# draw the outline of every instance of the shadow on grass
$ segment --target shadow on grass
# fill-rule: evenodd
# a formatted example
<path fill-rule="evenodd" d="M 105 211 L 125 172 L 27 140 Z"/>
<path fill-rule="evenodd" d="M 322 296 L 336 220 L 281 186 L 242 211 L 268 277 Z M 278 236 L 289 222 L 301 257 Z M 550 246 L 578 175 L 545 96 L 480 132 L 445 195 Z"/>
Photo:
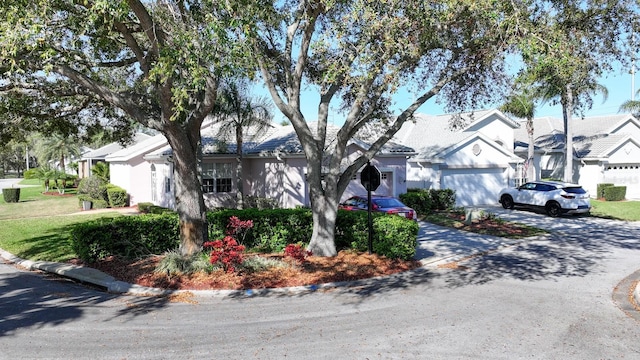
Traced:
<path fill-rule="evenodd" d="M 69 225 L 51 229 L 45 235 L 34 237 L 24 241 L 24 249 L 15 255 L 19 257 L 36 261 L 40 260 L 64 262 L 75 257 L 71 237 L 70 235 L 74 225 Z"/>

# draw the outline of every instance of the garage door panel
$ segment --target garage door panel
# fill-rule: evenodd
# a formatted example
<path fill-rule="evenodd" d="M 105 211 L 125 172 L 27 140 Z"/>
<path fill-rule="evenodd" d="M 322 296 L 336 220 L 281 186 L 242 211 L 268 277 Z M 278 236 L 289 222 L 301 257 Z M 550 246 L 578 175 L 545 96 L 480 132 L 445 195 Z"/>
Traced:
<path fill-rule="evenodd" d="M 504 169 L 448 169 L 443 171 L 442 178 L 441 188 L 448 188 L 456 191 L 456 206 L 463 206 L 496 204 L 498 200 L 497 198 L 498 194 L 502 188 L 507 187 L 507 182 L 504 176 Z"/>
<path fill-rule="evenodd" d="M 619 165 L 610 164 L 604 172 L 604 183 L 612 183 L 618 186 L 627 186 L 626 197 L 628 199 L 640 199 L 640 164 L 617 164 Z"/>

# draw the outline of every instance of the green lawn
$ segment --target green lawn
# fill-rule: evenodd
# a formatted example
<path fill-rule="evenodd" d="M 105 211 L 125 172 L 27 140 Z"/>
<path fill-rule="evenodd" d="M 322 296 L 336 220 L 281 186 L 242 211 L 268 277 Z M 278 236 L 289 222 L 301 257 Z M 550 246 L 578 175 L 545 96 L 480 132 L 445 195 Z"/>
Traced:
<path fill-rule="evenodd" d="M 43 195 L 44 187 L 35 179 L 24 180 L 18 185 L 21 187 L 20 194 L 20 201 L 17 203 L 6 203 L 0 195 L 0 220 L 13 219 L 21 219 L 46 216 L 51 216 L 69 214 L 80 211 L 80 207 L 75 193 L 75 189 L 66 189 L 65 194 L 72 196 L 61 196 Z M 54 189 L 52 191 L 58 191 Z"/>
<path fill-rule="evenodd" d="M 100 217 L 109 216 L 119 216 L 115 213 L 70 215 L 81 211 L 80 207 L 74 190 L 67 189 L 66 193 L 74 195 L 66 197 L 43 195 L 44 188 L 35 180 L 23 180 L 19 185 L 38 185 L 33 187 L 21 187 L 20 202 L 16 203 L 6 203 L 0 195 L 0 248 L 22 258 L 31 260 L 64 261 L 77 257 L 71 246 L 69 235 L 71 228 L 75 224 Z"/>
<path fill-rule="evenodd" d="M 590 215 L 599 217 L 612 219 L 632 221 L 640 221 L 640 201 L 607 201 L 593 200 L 592 198 L 591 203 L 593 207 Z"/>

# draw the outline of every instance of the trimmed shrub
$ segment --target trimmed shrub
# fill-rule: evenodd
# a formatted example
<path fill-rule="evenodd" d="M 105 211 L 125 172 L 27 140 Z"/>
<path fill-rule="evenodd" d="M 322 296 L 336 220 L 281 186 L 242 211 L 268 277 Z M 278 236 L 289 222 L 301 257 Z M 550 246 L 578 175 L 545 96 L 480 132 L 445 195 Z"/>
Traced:
<path fill-rule="evenodd" d="M 25 179 L 38 179 L 38 172 L 37 168 L 31 168 L 33 169 L 26 170 L 24 171 L 23 176 Z"/>
<path fill-rule="evenodd" d="M 411 220 L 398 216 L 383 216 L 375 219 L 373 223 L 374 232 L 373 245 L 373 250 L 376 254 L 386 256 L 387 258 L 396 259 L 410 260 L 414 257 L 416 250 L 416 244 L 419 227 L 416 221 Z"/>
<path fill-rule="evenodd" d="M 107 183 L 103 180 L 99 178 L 94 176 L 90 176 L 82 179 L 78 185 L 77 194 L 80 195 L 87 195 L 92 201 L 97 200 L 101 200 L 108 201 L 107 189 L 106 187 Z"/>
<path fill-rule="evenodd" d="M 417 237 L 419 226 L 416 221 L 411 220 L 398 216 L 380 214 L 373 219 L 373 230 L 372 249 L 374 253 L 393 259 L 401 259 L 408 260 L 413 258 L 415 254 Z M 354 236 L 352 238 L 351 248 L 358 251 L 368 251 L 368 237 L 367 212 L 353 212 L 365 220 L 357 222 L 361 224 L 365 225 L 357 229 L 353 229 Z"/>
<path fill-rule="evenodd" d="M 419 214 L 426 214 L 436 210 L 451 210 L 455 205 L 455 191 L 451 189 L 409 189 L 407 193 L 399 196 L 400 200 L 406 205 L 414 209 Z"/>
<path fill-rule="evenodd" d="M 138 211 L 145 214 L 150 213 L 150 209 L 154 206 L 156 206 L 153 203 L 149 202 L 141 202 L 137 204 Z"/>
<path fill-rule="evenodd" d="M 109 208 L 109 204 L 108 201 L 100 199 L 90 199 L 91 202 L 92 200 L 92 207 L 95 209 L 100 209 Z"/>
<path fill-rule="evenodd" d="M 253 220 L 253 227 L 247 230 L 243 237 L 237 240 L 249 249 L 268 252 L 278 252 L 283 250 L 288 244 L 301 242 L 307 244 L 311 237 L 313 224 L 311 211 L 307 209 L 267 209 L 263 210 L 253 209 L 238 210 L 234 209 L 228 209 L 206 213 L 209 225 L 209 236 L 210 240 L 222 239 L 225 235 L 229 218 L 235 216 L 242 221 Z"/>
<path fill-rule="evenodd" d="M 405 194 L 400 194 L 399 199 L 406 205 L 412 208 L 419 214 L 426 214 L 432 212 L 434 208 L 434 204 L 432 200 L 430 192 L 427 190 L 417 189 L 413 189 Z"/>
<path fill-rule="evenodd" d="M 127 216 L 112 218 L 101 218 L 74 226 L 71 232 L 72 246 L 78 257 L 85 261 L 92 262 L 111 256 L 116 256 L 131 259 L 153 254 L 160 254 L 179 247 L 179 232 L 178 217 L 173 214 L 164 214 L 162 215 L 149 215 Z"/>
<path fill-rule="evenodd" d="M 339 210 L 336 222 L 335 241 L 337 250 L 353 249 L 361 251 L 366 251 L 368 248 L 368 215 L 366 211 L 355 211 Z M 372 212 L 372 222 L 378 217 L 385 216 L 390 216 L 377 212 Z"/>
<path fill-rule="evenodd" d="M 434 205 L 433 205 L 436 210 L 449 210 L 453 208 L 455 204 L 455 190 L 449 189 L 440 189 L 438 190 L 432 189 L 429 190 Z"/>
<path fill-rule="evenodd" d="M 15 203 L 19 202 L 20 194 L 20 188 L 3 188 L 2 191 L 4 201 L 8 203 Z"/>
<path fill-rule="evenodd" d="M 597 185 L 597 191 L 596 198 L 601 199 L 605 197 L 604 190 L 608 187 L 614 186 L 616 184 L 610 183 L 600 183 L 598 184 Z"/>
<path fill-rule="evenodd" d="M 626 195 L 626 186 L 609 186 L 605 187 L 603 192 L 605 196 L 603 196 L 606 201 L 620 201 L 625 199 Z"/>
<path fill-rule="evenodd" d="M 122 207 L 127 206 L 128 198 L 126 190 L 122 188 L 112 184 L 107 184 L 107 193 L 109 205 L 112 207 Z"/>
<path fill-rule="evenodd" d="M 167 208 L 166 208 L 152 204 L 154 203 L 148 202 L 142 202 L 137 204 L 138 210 L 140 213 L 147 214 L 161 214 L 170 213 L 175 214 L 176 212 Z"/>

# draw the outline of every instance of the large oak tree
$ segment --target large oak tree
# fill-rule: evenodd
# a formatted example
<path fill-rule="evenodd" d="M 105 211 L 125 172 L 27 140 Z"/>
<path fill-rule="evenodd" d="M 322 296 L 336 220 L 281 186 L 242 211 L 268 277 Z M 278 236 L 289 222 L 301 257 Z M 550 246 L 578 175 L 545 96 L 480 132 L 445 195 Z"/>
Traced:
<path fill-rule="evenodd" d="M 176 205 L 180 220 L 181 252 L 186 255 L 198 251 L 207 237 L 206 212 L 199 176 L 199 163 L 201 151 L 200 125 L 214 107 L 218 82 L 221 75 L 230 71 L 236 65 L 231 60 L 238 52 L 240 43 L 227 41 L 228 13 L 215 2 L 180 0 L 3 0 L 0 5 L 3 18 L 0 22 L 0 93 L 4 123 L 41 130 L 66 128 L 66 133 L 74 131 L 89 133 L 93 129 L 105 126 L 125 129 L 131 120 L 157 130 L 166 136 L 173 151 Z M 10 133 L 4 129 L 2 135 L 9 137 Z"/>
<path fill-rule="evenodd" d="M 417 1 L 411 0 L 287 0 L 282 1 L 263 1 L 238 9 L 238 13 L 247 12 L 260 13 L 256 21 L 239 30 L 251 39 L 264 81 L 277 107 L 294 126 L 308 162 L 307 171 L 314 224 L 309 248 L 315 254 L 330 256 L 336 254 L 334 235 L 338 203 L 350 180 L 393 136 L 421 105 L 439 95 L 453 109 L 474 108 L 483 100 L 498 96 L 505 78 L 504 59 L 516 39 L 522 35 L 520 24 L 527 24 L 530 1 L 474 0 Z M 385 125 L 382 133 L 361 156 L 351 163 L 344 163 L 348 141 L 371 120 Z M 408 84 L 414 100 L 397 114 L 392 114 L 391 107 L 398 89 Z M 331 106 L 339 110 L 345 121 L 335 138 L 328 138 L 327 129 Z M 301 103 L 317 100 L 316 118 L 307 119 L 302 112 Z M 302 99 L 303 90 L 315 91 L 315 97 Z"/>

